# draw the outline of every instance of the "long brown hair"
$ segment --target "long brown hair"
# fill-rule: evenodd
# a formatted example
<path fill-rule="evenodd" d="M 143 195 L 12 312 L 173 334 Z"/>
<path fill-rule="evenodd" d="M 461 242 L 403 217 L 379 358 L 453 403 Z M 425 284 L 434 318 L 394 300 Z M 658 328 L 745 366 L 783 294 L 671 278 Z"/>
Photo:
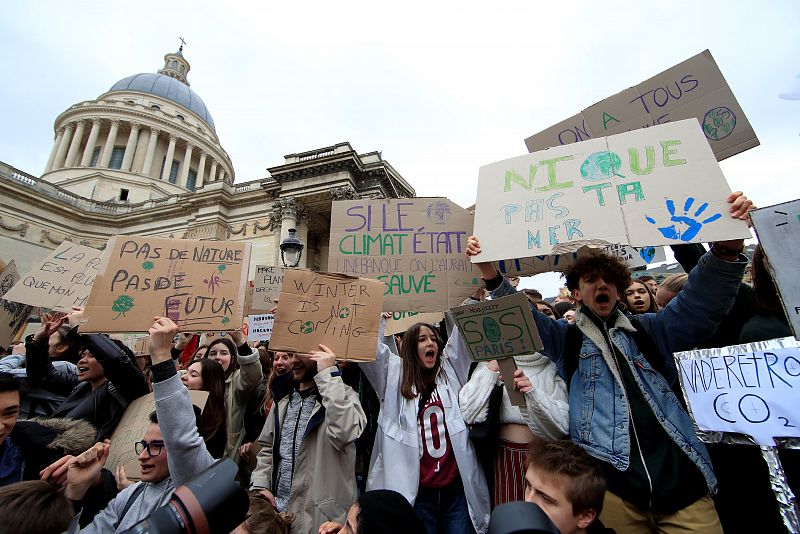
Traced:
<path fill-rule="evenodd" d="M 217 339 L 216 339 L 209 344 L 206 352 L 203 358 L 207 359 L 209 354 L 214 346 L 218 344 L 223 344 L 229 349 L 231 360 L 227 370 L 224 370 L 225 379 L 227 380 L 239 367 L 238 358 L 238 350 L 233 341 L 227 337 L 222 337 Z"/>
<path fill-rule="evenodd" d="M 215 439 L 222 439 L 217 436 L 224 436 L 227 440 L 227 426 L 225 402 L 225 373 L 222 367 L 218 362 L 208 359 L 201 359 L 196 361 L 201 364 L 201 377 L 203 385 L 203 391 L 209 391 L 209 396 L 202 414 L 203 429 L 202 433 L 204 440 L 208 443 Z"/>
<path fill-rule="evenodd" d="M 442 353 L 444 345 L 437 330 L 433 325 L 426 323 L 416 323 L 406 330 L 402 340 L 400 355 L 403 360 L 401 387 L 401 394 L 407 399 L 413 399 L 418 396 L 427 399 L 435 386 L 435 379 L 442 367 Z M 426 373 L 429 379 L 424 376 L 418 353 L 418 343 L 420 331 L 424 327 L 431 329 L 437 345 L 437 358 L 435 367 L 430 374 Z"/>

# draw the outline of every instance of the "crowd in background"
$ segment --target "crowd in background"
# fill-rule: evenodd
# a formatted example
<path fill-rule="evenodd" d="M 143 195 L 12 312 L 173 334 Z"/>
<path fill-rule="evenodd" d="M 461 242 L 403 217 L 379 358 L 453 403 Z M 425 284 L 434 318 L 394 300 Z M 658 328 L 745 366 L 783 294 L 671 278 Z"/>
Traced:
<path fill-rule="evenodd" d="M 42 317 L 41 326 L 0 361 L 0 532 L 123 532 L 168 503 L 175 490 L 224 457 L 238 464 L 238 480 L 249 489 L 249 511 L 235 531 L 255 533 L 486 533 L 493 508 L 521 499 L 537 504 L 561 532 L 778 532 L 784 528 L 766 465 L 755 446 L 701 443 L 683 402 L 673 353 L 694 348 L 719 347 L 792 335 L 759 248 L 752 262 L 752 284 L 741 283 L 747 262 L 741 240 L 672 247 L 686 274 L 672 276 L 660 284 L 650 277 L 633 278 L 623 261 L 599 253 L 580 258 L 565 271 L 566 286 L 551 303 L 535 290 L 523 289 L 545 348 L 539 352 L 514 357 L 514 371 L 505 375 L 497 361 L 474 363 L 450 314 L 439 324 L 417 323 L 400 335 L 385 335 L 383 319 L 373 362 L 342 362 L 324 343 L 307 355 L 270 351 L 268 341 L 250 345 L 241 331 L 202 336 L 180 331 L 171 319 L 155 316 L 149 334 L 147 354 L 136 354 L 112 336 L 80 333 L 82 310 Z M 111 438 L 129 403 L 152 392 L 156 403 L 148 427 L 134 447 L 141 470 L 137 481 L 129 480 L 124 467 L 105 469 Z M 464 303 L 505 296 L 517 291 L 518 277 L 502 277 L 491 262 L 477 263 L 486 288 Z M 729 196 L 730 216 L 745 219 L 752 203 L 739 192 Z M 780 451 L 790 485 L 799 481 L 794 451 Z M 203 410 L 192 405 L 189 389 L 209 392 Z M 466 255 L 480 257 L 480 242 L 471 236 Z M 523 402 L 512 402 L 509 388 L 520 394 Z"/>

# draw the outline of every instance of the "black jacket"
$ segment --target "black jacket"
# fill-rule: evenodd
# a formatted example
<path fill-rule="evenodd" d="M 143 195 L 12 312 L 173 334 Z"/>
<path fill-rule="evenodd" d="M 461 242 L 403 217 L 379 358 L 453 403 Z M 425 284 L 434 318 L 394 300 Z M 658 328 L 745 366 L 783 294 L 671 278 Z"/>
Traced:
<path fill-rule="evenodd" d="M 110 437 L 129 403 L 149 392 L 145 378 L 135 363 L 123 349 L 107 336 L 98 334 L 81 335 L 81 344 L 90 351 L 103 368 L 104 374 L 108 381 L 94 391 L 88 382 L 79 382 L 77 376 L 56 369 L 49 359 L 46 345 L 42 343 L 35 343 L 31 336 L 26 340 L 27 370 L 29 381 L 54 393 L 68 396 L 58 407 L 52 416 L 87 420 L 98 429 L 96 440 L 100 441 Z"/>

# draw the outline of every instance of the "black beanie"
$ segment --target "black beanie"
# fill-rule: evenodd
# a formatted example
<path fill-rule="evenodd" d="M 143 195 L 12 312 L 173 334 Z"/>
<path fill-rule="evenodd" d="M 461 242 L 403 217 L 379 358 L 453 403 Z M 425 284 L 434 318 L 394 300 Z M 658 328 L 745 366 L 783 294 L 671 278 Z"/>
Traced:
<path fill-rule="evenodd" d="M 375 490 L 366 492 L 359 498 L 358 533 L 362 534 L 427 534 L 423 523 L 416 514 L 413 508 L 409 503 L 400 493 L 390 490 Z"/>

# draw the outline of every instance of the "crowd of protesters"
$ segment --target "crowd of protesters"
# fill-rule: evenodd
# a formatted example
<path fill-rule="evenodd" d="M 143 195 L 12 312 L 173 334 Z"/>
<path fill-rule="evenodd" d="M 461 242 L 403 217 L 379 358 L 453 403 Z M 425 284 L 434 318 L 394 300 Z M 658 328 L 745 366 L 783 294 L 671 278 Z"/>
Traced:
<path fill-rule="evenodd" d="M 175 490 L 224 457 L 239 463 L 238 480 L 249 489 L 250 510 L 234 532 L 265 533 L 486 533 L 493 508 L 513 500 L 535 502 L 561 532 L 776 532 L 784 528 L 766 468 L 755 446 L 701 443 L 682 400 L 673 352 L 788 336 L 790 330 L 760 251 L 753 260 L 753 285 L 741 283 L 746 264 L 741 240 L 672 247 L 687 274 L 672 276 L 660 285 L 649 276 L 633 280 L 626 264 L 602 253 L 580 257 L 565 271 L 566 287 L 551 304 L 536 290 L 524 289 L 544 347 L 543 351 L 514 357 L 514 371 L 505 375 L 497 361 L 474 363 L 450 315 L 440 324 L 417 323 L 398 336 L 384 335 L 382 318 L 374 362 L 344 363 L 324 344 L 307 355 L 270 351 L 266 342 L 251 348 L 240 330 L 207 338 L 207 345 L 191 332 L 180 333 L 172 319 L 155 316 L 149 333 L 147 354 L 136 354 L 111 336 L 80 333 L 81 308 L 65 315 L 43 316 L 41 327 L 0 361 L 0 532 L 124 532 L 169 502 Z M 155 404 L 148 427 L 134 446 L 141 472 L 137 481 L 129 480 L 123 467 L 112 473 L 104 468 L 114 430 L 130 402 L 152 392 Z M 476 263 L 491 299 L 515 293 L 519 278 L 504 278 L 491 262 Z M 753 203 L 739 192 L 728 197 L 731 217 L 745 219 Z M 792 451 L 781 452 L 790 484 L 797 482 L 800 464 Z M 189 389 L 209 392 L 203 411 L 192 405 Z M 480 260 L 480 241 L 470 236 L 466 253 Z"/>

